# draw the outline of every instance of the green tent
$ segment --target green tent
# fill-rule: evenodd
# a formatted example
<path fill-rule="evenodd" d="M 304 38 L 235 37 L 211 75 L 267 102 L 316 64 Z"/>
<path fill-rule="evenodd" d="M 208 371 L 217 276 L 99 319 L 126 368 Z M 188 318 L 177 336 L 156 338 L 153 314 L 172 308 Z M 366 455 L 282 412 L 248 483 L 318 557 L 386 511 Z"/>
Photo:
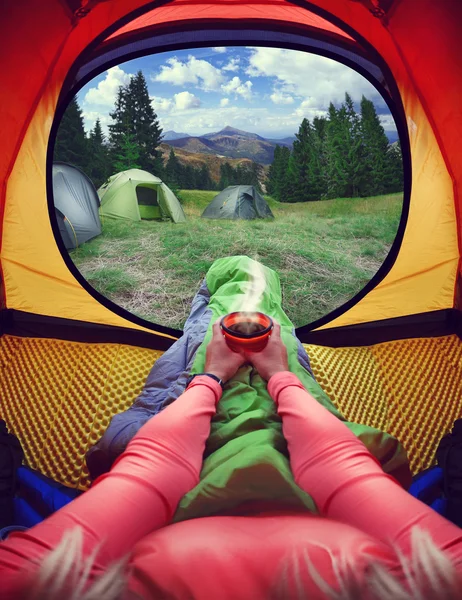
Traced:
<path fill-rule="evenodd" d="M 157 177 L 145 171 L 137 169 L 131 169 L 113 175 L 99 188 L 98 193 L 101 203 L 100 212 L 102 216 L 138 221 L 142 219 L 169 219 L 176 223 L 187 221 L 179 201 L 169 187 Z"/>
<path fill-rule="evenodd" d="M 265 200 L 252 185 L 240 185 L 238 186 L 229 186 L 215 197 L 207 207 L 202 214 L 202 218 L 219 219 L 238 219 L 275 218 Z"/>

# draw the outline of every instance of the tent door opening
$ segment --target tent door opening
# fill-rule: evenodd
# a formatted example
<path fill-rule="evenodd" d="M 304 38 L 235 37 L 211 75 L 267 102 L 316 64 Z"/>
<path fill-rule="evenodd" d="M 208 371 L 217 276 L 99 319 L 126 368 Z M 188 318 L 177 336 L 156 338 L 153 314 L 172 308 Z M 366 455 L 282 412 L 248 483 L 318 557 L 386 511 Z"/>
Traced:
<path fill-rule="evenodd" d="M 136 188 L 136 195 L 141 219 L 151 220 L 152 219 L 161 219 L 162 217 L 161 211 L 158 202 L 158 193 L 156 188 L 139 185 Z"/>

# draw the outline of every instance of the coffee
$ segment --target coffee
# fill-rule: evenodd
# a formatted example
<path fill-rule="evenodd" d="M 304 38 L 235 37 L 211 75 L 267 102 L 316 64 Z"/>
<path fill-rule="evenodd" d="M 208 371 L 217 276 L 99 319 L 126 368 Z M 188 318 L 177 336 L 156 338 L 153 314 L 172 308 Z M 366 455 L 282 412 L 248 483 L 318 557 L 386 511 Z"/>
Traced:
<path fill-rule="evenodd" d="M 237 333 L 241 334 L 248 335 L 260 332 L 265 330 L 265 326 L 257 322 L 253 321 L 243 321 L 234 324 L 228 327 L 231 331 Z"/>

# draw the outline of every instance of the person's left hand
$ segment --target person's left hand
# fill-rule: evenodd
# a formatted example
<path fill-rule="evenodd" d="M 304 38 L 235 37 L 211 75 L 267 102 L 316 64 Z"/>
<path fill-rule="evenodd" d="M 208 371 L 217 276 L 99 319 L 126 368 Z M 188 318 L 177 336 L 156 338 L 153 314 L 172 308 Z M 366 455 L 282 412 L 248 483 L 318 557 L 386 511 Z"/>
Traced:
<path fill-rule="evenodd" d="M 214 374 L 224 382 L 228 381 L 236 373 L 240 366 L 246 362 L 246 360 L 243 354 L 232 351 L 227 344 L 220 327 L 220 318 L 213 325 L 212 334 L 212 338 L 207 347 L 206 352 L 205 372 Z"/>

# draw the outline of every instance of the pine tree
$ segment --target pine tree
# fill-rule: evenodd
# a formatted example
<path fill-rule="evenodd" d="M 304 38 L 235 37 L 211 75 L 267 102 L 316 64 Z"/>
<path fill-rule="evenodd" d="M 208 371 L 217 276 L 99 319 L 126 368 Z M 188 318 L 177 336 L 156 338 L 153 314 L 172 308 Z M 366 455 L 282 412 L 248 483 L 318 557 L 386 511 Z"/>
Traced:
<path fill-rule="evenodd" d="M 402 155 L 399 141 L 388 146 L 387 155 L 387 167 L 386 184 L 382 193 L 394 193 L 403 191 L 404 187 L 404 179 Z"/>
<path fill-rule="evenodd" d="M 326 129 L 325 148 L 325 197 L 329 199 L 339 197 L 346 197 L 348 186 L 348 170 L 344 148 L 345 140 L 345 128 L 348 128 L 346 112 L 344 108 L 337 110 L 331 102 L 328 111 L 328 121 Z"/>
<path fill-rule="evenodd" d="M 183 183 L 180 171 L 181 171 L 181 166 L 174 152 L 173 148 L 171 148 L 168 161 L 165 167 L 165 178 L 168 184 L 173 184 L 181 187 Z"/>
<path fill-rule="evenodd" d="M 367 177 L 364 159 L 364 150 L 360 119 L 354 108 L 354 104 L 350 95 L 346 91 L 344 105 L 346 121 L 344 147 L 346 154 L 346 166 L 348 183 L 346 193 L 346 197 L 356 197 L 360 195 Z"/>
<path fill-rule="evenodd" d="M 134 116 L 133 105 L 128 92 L 128 86 L 119 86 L 117 94 L 114 111 L 109 114 L 114 123 L 109 124 L 109 137 L 110 155 L 112 162 L 117 161 L 116 156 L 119 152 L 124 138 L 127 134 L 134 135 L 132 124 Z"/>
<path fill-rule="evenodd" d="M 140 157 L 138 146 L 136 143 L 132 134 L 126 132 L 121 138 L 119 150 L 115 157 L 114 166 L 115 171 L 118 172 L 142 167 L 139 165 Z"/>
<path fill-rule="evenodd" d="M 321 162 L 317 141 L 317 135 L 310 123 L 308 119 L 304 118 L 301 124 L 293 145 L 293 150 L 289 160 L 287 183 L 291 182 L 287 192 L 287 201 L 292 202 L 302 202 L 321 199 L 324 191 L 324 182 L 322 177 Z"/>
<path fill-rule="evenodd" d="M 135 138 L 140 148 L 140 162 L 143 169 L 153 172 L 156 170 L 156 159 L 158 156 L 156 149 L 162 140 L 162 131 L 156 114 L 152 106 L 147 86 L 146 80 L 141 70 L 130 80 L 129 87 L 130 92 L 133 96 L 134 110 L 135 121 L 134 119 Z"/>
<path fill-rule="evenodd" d="M 113 156 L 119 152 L 122 136 L 128 133 L 132 135 L 134 142 L 138 145 L 139 153 L 139 161 L 141 168 L 157 175 L 162 175 L 162 162 L 161 155 L 156 149 L 162 140 L 162 132 L 157 117 L 150 100 L 146 81 L 142 71 L 138 71 L 136 75 L 132 77 L 127 85 L 119 87 L 114 110 L 110 115 L 114 122 L 109 126 L 110 134 L 110 144 Z"/>
<path fill-rule="evenodd" d="M 389 143 L 382 125 L 375 109 L 374 104 L 363 96 L 361 102 L 361 128 L 362 140 L 364 151 L 363 163 L 365 168 L 366 177 L 363 186 L 363 195 L 370 196 L 386 193 L 389 187 L 389 179 L 395 166 L 391 164 L 396 156 L 388 153 Z"/>
<path fill-rule="evenodd" d="M 199 189 L 204 190 L 213 190 L 215 186 L 212 181 L 209 169 L 207 164 L 203 164 L 200 170 L 198 179 L 199 181 Z"/>
<path fill-rule="evenodd" d="M 275 183 L 276 191 L 276 199 L 281 202 L 287 202 L 288 196 L 290 195 L 291 183 L 289 176 L 289 164 L 291 153 L 290 149 L 286 146 L 282 146 L 280 153 L 279 166 L 276 175 Z"/>
<path fill-rule="evenodd" d="M 93 130 L 91 130 L 88 142 L 89 150 L 88 152 L 90 161 L 87 173 L 97 188 L 103 184 L 111 174 L 108 151 L 104 134 L 101 125 L 99 117 L 95 123 Z"/>
<path fill-rule="evenodd" d="M 86 137 L 83 122 L 82 112 L 80 108 L 76 97 L 74 97 L 67 108 L 64 114 L 58 130 L 54 151 L 54 160 L 68 163 L 81 169 L 86 172 L 89 165 L 88 152 L 88 141 Z"/>
<path fill-rule="evenodd" d="M 222 190 L 231 185 L 235 185 L 236 172 L 230 164 L 227 162 L 220 166 L 220 181 L 219 186 L 221 190 Z"/>
<path fill-rule="evenodd" d="M 324 142 L 326 137 L 327 127 L 328 121 L 326 117 L 321 117 L 315 116 L 312 123 L 313 127 L 321 142 Z"/>
<path fill-rule="evenodd" d="M 262 193 L 262 190 L 260 182 L 260 170 L 261 168 L 259 164 L 253 161 L 252 162 L 250 166 L 249 181 L 250 185 L 254 186 L 259 193 Z"/>
<path fill-rule="evenodd" d="M 290 149 L 285 146 L 276 145 L 273 162 L 270 167 L 266 184 L 267 193 L 273 196 L 278 202 L 287 202 L 290 185 L 289 186 L 288 170 L 290 155 Z"/>

